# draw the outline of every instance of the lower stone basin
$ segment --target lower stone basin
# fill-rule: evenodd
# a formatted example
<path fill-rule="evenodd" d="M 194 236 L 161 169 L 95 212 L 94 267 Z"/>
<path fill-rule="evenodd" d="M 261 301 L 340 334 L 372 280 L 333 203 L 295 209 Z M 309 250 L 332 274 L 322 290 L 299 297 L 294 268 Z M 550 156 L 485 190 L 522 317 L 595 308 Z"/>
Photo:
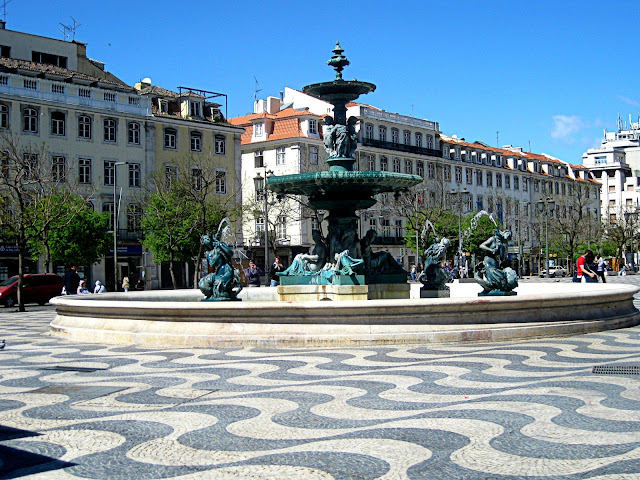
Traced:
<path fill-rule="evenodd" d="M 58 312 L 50 327 L 52 335 L 82 342 L 109 344 L 133 344 L 150 347 L 337 347 L 348 346 L 505 341 L 586 333 L 632 326 L 640 323 L 640 312 L 633 306 L 633 297 L 640 289 L 632 285 L 609 284 L 536 283 L 519 286 L 514 297 L 477 297 L 478 285 L 461 283 L 451 286 L 451 298 L 419 299 L 419 284 L 412 284 L 411 299 L 399 300 L 276 302 L 276 287 L 246 289 L 241 292 L 242 302 L 200 302 L 202 295 L 197 290 L 153 291 L 58 297 L 51 300 Z"/>

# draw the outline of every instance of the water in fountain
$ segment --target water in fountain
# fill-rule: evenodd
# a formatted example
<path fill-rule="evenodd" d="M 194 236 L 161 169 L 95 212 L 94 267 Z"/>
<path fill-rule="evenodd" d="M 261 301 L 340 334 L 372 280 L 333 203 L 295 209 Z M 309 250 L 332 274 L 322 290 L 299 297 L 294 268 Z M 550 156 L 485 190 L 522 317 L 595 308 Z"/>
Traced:
<path fill-rule="evenodd" d="M 487 216 L 493 223 L 496 228 L 498 227 L 494 214 L 489 212 L 482 210 L 475 214 L 471 220 L 469 228 L 464 231 L 462 236 L 464 241 L 468 240 L 473 231 L 477 228 L 477 224 L 480 218 Z"/>

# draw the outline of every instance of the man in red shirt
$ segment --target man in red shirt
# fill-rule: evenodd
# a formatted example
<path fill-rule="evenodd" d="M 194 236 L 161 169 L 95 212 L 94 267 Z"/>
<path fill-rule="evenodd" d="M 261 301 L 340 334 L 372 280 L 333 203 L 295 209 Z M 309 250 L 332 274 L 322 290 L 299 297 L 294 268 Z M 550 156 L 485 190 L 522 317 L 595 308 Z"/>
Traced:
<path fill-rule="evenodd" d="M 579 257 L 577 261 L 577 265 L 576 274 L 578 281 L 582 282 L 585 281 L 582 276 L 589 276 L 597 282 L 596 275 L 595 273 L 590 271 L 588 267 L 594 260 L 594 253 L 590 250 L 586 250 L 585 254 Z"/>

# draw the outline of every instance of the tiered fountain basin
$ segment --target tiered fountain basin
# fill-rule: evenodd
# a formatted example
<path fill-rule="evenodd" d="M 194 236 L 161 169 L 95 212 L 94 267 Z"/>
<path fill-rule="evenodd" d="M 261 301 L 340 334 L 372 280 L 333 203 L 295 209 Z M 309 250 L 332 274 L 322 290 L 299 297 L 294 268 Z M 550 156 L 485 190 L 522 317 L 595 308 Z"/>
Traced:
<path fill-rule="evenodd" d="M 367 300 L 288 302 L 276 301 L 278 287 L 245 289 L 241 292 L 242 302 L 200 302 L 202 295 L 197 290 L 153 291 L 58 297 L 51 300 L 58 312 L 50 327 L 52 335 L 75 341 L 92 343 L 186 348 L 197 347 L 330 347 L 506 341 L 580 334 L 640 325 L 640 312 L 633 306 L 633 297 L 640 289 L 630 285 L 610 284 L 526 283 L 517 288 L 518 295 L 511 297 L 477 297 L 479 287 L 475 284 L 452 284 L 450 298 L 419 299 L 419 284 L 411 284 L 411 298 L 402 300 Z"/>

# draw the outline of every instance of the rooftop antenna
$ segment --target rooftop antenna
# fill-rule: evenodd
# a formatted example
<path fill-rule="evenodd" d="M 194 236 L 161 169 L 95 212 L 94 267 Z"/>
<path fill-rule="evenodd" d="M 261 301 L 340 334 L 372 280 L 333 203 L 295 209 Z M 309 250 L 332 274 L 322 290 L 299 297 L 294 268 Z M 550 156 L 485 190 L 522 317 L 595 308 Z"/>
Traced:
<path fill-rule="evenodd" d="M 496 134 L 496 145 L 498 149 L 499 147 L 499 131 L 497 131 Z"/>
<path fill-rule="evenodd" d="M 411 117 L 414 117 L 414 104 L 411 104 Z"/>
<path fill-rule="evenodd" d="M 530 152 L 532 151 L 531 148 L 531 142 L 530 140 L 528 141 L 529 149 L 528 151 Z"/>
<path fill-rule="evenodd" d="M 68 41 L 69 37 L 69 33 L 68 33 L 71 29 L 71 27 L 70 26 L 59 23 L 60 27 L 58 29 L 63 36 L 63 41 Z"/>
<path fill-rule="evenodd" d="M 258 93 L 263 90 L 261 88 L 257 88 L 259 87 L 259 83 L 256 77 L 254 76 L 255 83 L 254 92 L 254 102 L 258 101 L 257 100 Z"/>
<path fill-rule="evenodd" d="M 6 6 L 13 0 L 4 0 L 0 6 L 2 7 L 2 20 L 6 22 Z"/>
<path fill-rule="evenodd" d="M 74 17 L 71 17 L 72 21 L 73 21 L 73 25 L 71 29 L 72 35 L 72 40 L 75 41 L 75 35 L 77 27 L 81 26 L 81 24 L 80 23 L 76 21 Z"/>

